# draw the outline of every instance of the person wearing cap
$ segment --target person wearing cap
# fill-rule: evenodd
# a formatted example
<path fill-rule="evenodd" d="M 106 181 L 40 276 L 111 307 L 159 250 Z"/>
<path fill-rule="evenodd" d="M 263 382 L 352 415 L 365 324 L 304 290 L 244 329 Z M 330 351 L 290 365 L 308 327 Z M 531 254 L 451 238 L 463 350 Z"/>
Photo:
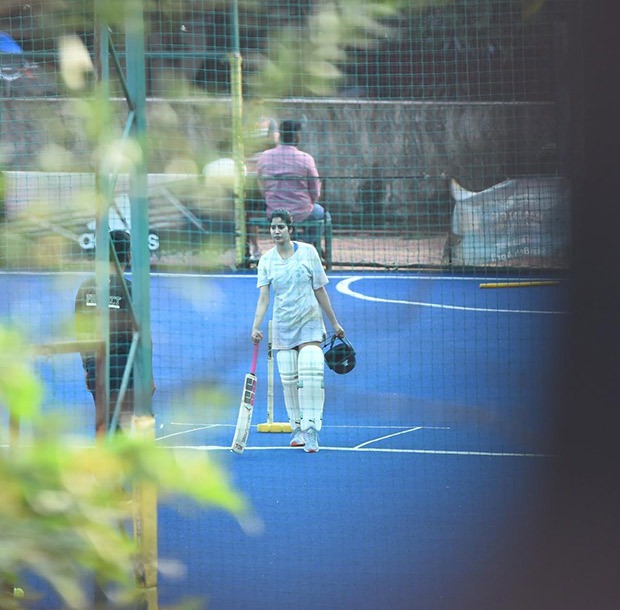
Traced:
<path fill-rule="evenodd" d="M 267 218 L 271 217 L 275 209 L 287 209 L 296 224 L 306 220 L 321 220 L 330 216 L 318 202 L 321 194 L 321 182 L 314 158 L 308 153 L 298 149 L 301 139 L 302 121 L 286 120 L 280 124 L 280 141 L 276 147 L 260 154 L 257 163 L 258 185 L 265 198 Z M 316 246 L 320 238 L 318 230 L 311 230 L 300 239 Z"/>
<path fill-rule="evenodd" d="M 106 421 L 106 413 L 101 411 L 96 399 L 97 382 L 96 377 L 96 355 L 92 352 L 82 352 L 81 356 L 87 388 L 95 401 L 95 432 L 98 436 L 105 434 L 111 424 L 114 408 L 119 397 L 124 372 L 127 365 L 134 332 L 133 319 L 130 300 L 132 292 L 132 282 L 122 276 L 130 262 L 131 256 L 131 244 L 129 234 L 123 230 L 112 230 L 110 236 L 109 315 L 109 368 L 110 412 Z M 91 277 L 81 284 L 76 296 L 74 309 L 75 313 L 77 335 L 78 339 L 91 339 L 97 336 L 96 330 L 97 302 L 97 286 L 95 277 Z M 121 405 L 117 429 L 126 429 L 130 427 L 134 410 L 133 369 L 131 369 L 126 390 Z M 114 261 L 115 257 L 118 262 L 118 271 Z"/>

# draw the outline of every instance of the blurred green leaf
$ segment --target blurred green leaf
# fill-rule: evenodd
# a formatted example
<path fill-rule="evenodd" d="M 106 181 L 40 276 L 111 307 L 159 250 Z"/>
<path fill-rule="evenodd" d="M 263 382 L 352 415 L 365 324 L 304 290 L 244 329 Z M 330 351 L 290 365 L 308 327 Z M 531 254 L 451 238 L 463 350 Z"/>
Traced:
<path fill-rule="evenodd" d="M 262 70 L 249 78 L 249 88 L 253 93 L 263 97 L 332 95 L 343 77 L 339 65 L 346 60 L 348 48 L 372 46 L 385 37 L 391 29 L 382 19 L 394 15 L 399 5 L 398 1 L 344 0 L 315 4 L 313 12 L 302 29 L 288 25 L 275 32 L 270 40 L 268 58 L 263 64 Z"/>
<path fill-rule="evenodd" d="M 11 412 L 22 417 L 31 417 L 39 411 L 43 393 L 42 385 L 36 376 L 27 355 L 29 351 L 25 343 L 17 331 L 8 329 L 0 324 L 0 404 L 5 403 Z"/>
<path fill-rule="evenodd" d="M 254 533 L 260 531 L 260 522 L 254 515 L 247 501 L 233 489 L 224 468 L 212 461 L 206 453 L 174 451 L 156 446 L 152 440 L 131 434 L 122 434 L 94 443 L 88 438 L 75 438 L 69 443 L 57 414 L 52 417 L 40 412 L 43 388 L 32 367 L 31 352 L 18 333 L 0 326 L 0 397 L 2 404 L 29 426 L 29 441 L 0 454 L 0 486 L 4 495 L 0 507 L 0 583 L 19 583 L 19 575 L 25 572 L 36 574 L 53 587 L 68 608 L 79 610 L 89 607 L 87 577 L 95 574 L 100 583 L 114 583 L 126 599 L 135 593 L 134 563 L 136 548 L 129 526 L 135 506 L 132 489 L 152 486 L 162 498 L 184 497 L 200 505 L 230 512 L 245 530 Z M 20 600 L 0 593 L 0 608 L 20 608 Z"/>

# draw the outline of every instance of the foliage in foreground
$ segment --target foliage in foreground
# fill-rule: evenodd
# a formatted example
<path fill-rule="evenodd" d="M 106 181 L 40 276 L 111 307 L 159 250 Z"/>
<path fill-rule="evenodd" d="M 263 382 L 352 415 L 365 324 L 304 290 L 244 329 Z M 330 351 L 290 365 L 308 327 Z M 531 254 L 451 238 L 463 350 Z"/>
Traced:
<path fill-rule="evenodd" d="M 0 608 L 18 608 L 33 593 L 28 591 L 25 600 L 13 597 L 13 584 L 20 585 L 20 574 L 35 574 L 53 588 L 68 608 L 82 609 L 90 606 L 88 581 L 95 574 L 99 582 L 113 585 L 121 600 L 131 598 L 135 593 L 134 567 L 135 545 L 122 526 L 132 516 L 132 505 L 128 491 L 136 484 L 153 484 L 160 495 L 179 494 L 205 505 L 232 513 L 244 528 L 251 529 L 257 525 L 245 500 L 231 488 L 225 472 L 201 453 L 174 453 L 133 435 L 121 435 L 93 444 L 91 439 L 72 438 L 69 443 L 60 425 L 41 412 L 42 386 L 35 373 L 25 345 L 19 335 L 0 326 L 0 403 L 30 431 L 29 440 L 0 453 L 0 487 L 3 493 L 0 508 L 0 583 L 7 585 L 8 592 L 0 593 Z"/>

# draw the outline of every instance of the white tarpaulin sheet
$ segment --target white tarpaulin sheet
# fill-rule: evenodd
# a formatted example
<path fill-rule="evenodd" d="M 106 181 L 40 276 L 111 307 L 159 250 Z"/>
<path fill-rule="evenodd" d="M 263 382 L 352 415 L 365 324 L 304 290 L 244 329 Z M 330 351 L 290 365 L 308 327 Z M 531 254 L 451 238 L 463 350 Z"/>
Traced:
<path fill-rule="evenodd" d="M 451 180 L 451 193 L 455 203 L 452 220 L 451 258 L 453 264 L 469 266 L 489 265 L 507 265 L 541 267 L 568 267 L 571 241 L 570 183 L 567 178 L 542 176 L 517 178 L 504 181 L 480 192 L 473 192 L 465 189 L 455 180 Z"/>

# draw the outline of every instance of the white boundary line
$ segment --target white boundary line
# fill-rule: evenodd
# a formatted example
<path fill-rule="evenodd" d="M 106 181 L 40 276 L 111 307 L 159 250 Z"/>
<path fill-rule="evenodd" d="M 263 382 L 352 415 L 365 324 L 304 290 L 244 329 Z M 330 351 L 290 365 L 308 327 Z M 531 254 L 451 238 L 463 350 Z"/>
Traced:
<path fill-rule="evenodd" d="M 348 428 L 346 429 L 377 429 L 400 430 L 408 431 L 415 427 L 414 426 L 408 425 L 334 425 L 330 424 L 322 427 L 325 429 Z M 214 427 L 235 427 L 235 424 L 224 423 L 214 424 L 194 422 L 177 422 L 171 421 L 160 425 L 185 426 L 189 427 L 194 426 L 198 426 L 207 428 Z M 450 426 L 418 426 L 414 428 L 417 429 L 449 430 Z M 192 432 L 194 430 L 188 430 L 174 434 L 180 434 Z"/>
<path fill-rule="evenodd" d="M 350 452 L 354 453 L 361 452 L 388 453 L 413 454 L 445 456 L 482 457 L 507 457 L 530 458 L 554 458 L 552 454 L 536 453 L 504 452 L 476 451 L 440 450 L 410 449 L 375 448 L 369 447 L 339 447 L 325 446 L 321 445 L 320 451 L 331 451 Z M 230 446 L 208 445 L 178 445 L 173 446 L 167 446 L 164 448 L 179 450 L 212 451 L 230 451 Z M 273 450 L 294 451 L 300 451 L 300 448 L 285 446 L 250 446 L 246 447 L 245 451 L 269 451 Z"/>
<path fill-rule="evenodd" d="M 418 426 L 411 428 L 373 439 L 367 441 L 356 446 L 355 449 L 360 449 L 368 445 L 387 439 L 394 437 L 423 429 L 425 427 Z"/>
<path fill-rule="evenodd" d="M 461 306 L 431 303 L 427 302 L 372 297 L 353 290 L 349 286 L 354 282 L 364 279 L 369 279 L 362 276 L 354 276 L 341 281 L 336 285 L 336 290 L 345 295 L 362 300 L 388 304 L 401 304 L 432 308 L 465 311 L 492 313 L 529 314 L 563 315 L 567 315 L 569 312 L 559 311 L 531 310 L 520 310 L 489 308 L 485 308 Z"/>
<path fill-rule="evenodd" d="M 550 458 L 555 456 L 550 454 L 522 452 L 503 452 L 481 451 L 447 450 L 413 449 L 402 449 L 371 447 L 367 445 L 401 435 L 422 430 L 451 430 L 449 426 L 347 426 L 340 426 L 325 426 L 329 428 L 374 429 L 398 429 L 399 431 L 369 440 L 353 447 L 321 446 L 321 451 L 367 452 L 455 456 L 504 457 L 533 458 Z M 235 427 L 231 424 L 200 424 L 177 422 L 169 422 L 168 425 L 185 426 L 193 427 L 154 439 L 159 441 L 176 436 L 188 434 L 206 429 L 219 428 L 228 428 Z M 163 448 L 203 451 L 230 451 L 230 446 L 212 445 L 164 445 Z M 299 450 L 287 445 L 280 445 L 276 446 L 247 446 L 245 451 L 286 450 Z"/>
<path fill-rule="evenodd" d="M 173 437 L 187 434 L 200 431 L 220 427 L 236 427 L 231 424 L 205 424 L 198 427 L 193 428 L 190 430 L 184 430 L 164 435 L 155 439 L 157 441 Z"/>

